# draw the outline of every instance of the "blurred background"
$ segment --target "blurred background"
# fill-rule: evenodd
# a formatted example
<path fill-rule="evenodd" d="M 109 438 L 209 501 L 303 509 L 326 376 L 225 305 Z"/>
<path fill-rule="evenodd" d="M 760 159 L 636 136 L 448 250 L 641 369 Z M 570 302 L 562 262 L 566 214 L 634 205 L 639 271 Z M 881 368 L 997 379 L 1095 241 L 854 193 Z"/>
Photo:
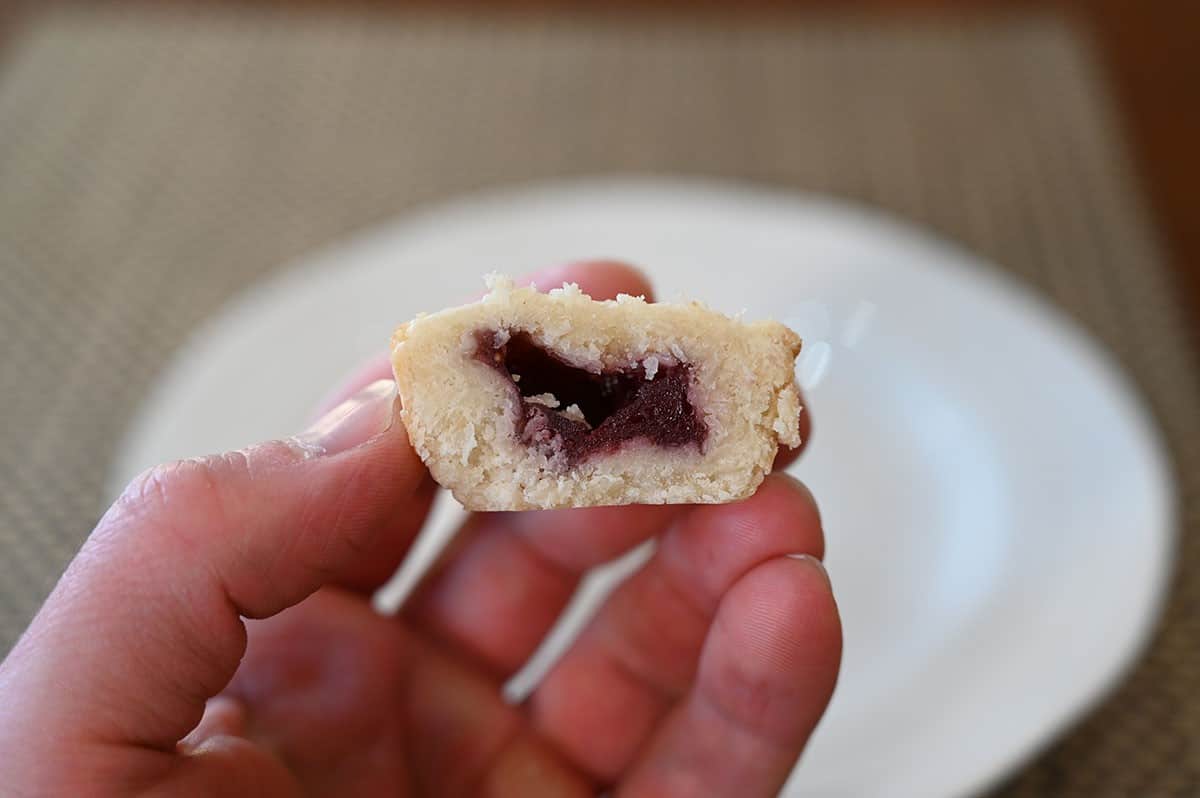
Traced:
<path fill-rule="evenodd" d="M 291 264 L 342 240 L 463 195 L 537 181 L 600 175 L 685 176 L 810 192 L 888 212 L 981 255 L 1089 331 L 1119 361 L 1162 431 L 1180 495 L 1176 574 L 1145 654 L 1110 696 L 1078 718 L 1070 731 L 992 788 L 995 796 L 1200 795 L 1200 378 L 1196 364 L 1200 309 L 1200 3 L 1061 0 L 870 0 L 722 4 L 629 0 L 605 4 L 549 0 L 438 3 L 293 1 L 109 2 L 8 2 L 0 8 L 0 390 L 0 647 L 7 652 L 111 497 L 115 460 L 153 387 L 188 348 L 190 336 L 249 290 L 290 273 Z M 268 362 L 261 369 L 286 390 L 288 370 Z"/>

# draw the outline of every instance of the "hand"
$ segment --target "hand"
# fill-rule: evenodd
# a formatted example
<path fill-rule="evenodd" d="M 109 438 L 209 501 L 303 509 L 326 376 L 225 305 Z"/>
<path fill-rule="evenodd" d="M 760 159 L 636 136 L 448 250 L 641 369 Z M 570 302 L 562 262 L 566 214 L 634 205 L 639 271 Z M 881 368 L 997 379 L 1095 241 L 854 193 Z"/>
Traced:
<path fill-rule="evenodd" d="M 769 796 L 779 789 L 831 696 L 840 657 L 840 626 L 820 557 L 824 547 L 817 508 L 801 484 L 776 473 L 748 500 L 727 506 L 637 506 L 564 511 L 473 514 L 398 618 L 374 613 L 368 596 L 395 571 L 423 522 L 435 488 L 394 414 L 394 385 L 378 380 L 336 406 L 302 437 L 155 468 L 134 481 L 98 525 L 0 671 L 0 781 L 12 795 L 315 796 L 577 796 L 612 787 L 618 796 Z M 584 572 L 653 537 L 659 542 L 653 557 L 612 595 L 530 697 L 518 707 L 504 702 L 499 687 L 526 661 L 562 611 Z M 543 285 L 572 280 L 597 297 L 650 292 L 642 277 L 626 266 L 602 263 L 570 267 L 538 276 Z"/>

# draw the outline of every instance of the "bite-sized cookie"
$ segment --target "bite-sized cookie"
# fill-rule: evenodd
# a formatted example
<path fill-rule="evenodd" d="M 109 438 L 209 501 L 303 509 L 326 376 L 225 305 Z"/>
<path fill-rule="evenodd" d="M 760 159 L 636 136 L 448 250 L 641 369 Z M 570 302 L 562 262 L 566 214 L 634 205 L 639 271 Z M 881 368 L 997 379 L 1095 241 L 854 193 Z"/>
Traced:
<path fill-rule="evenodd" d="M 722 503 L 750 496 L 770 470 L 779 445 L 799 446 L 799 395 L 794 383 L 794 361 L 802 342 L 791 330 L 773 320 L 746 324 L 697 304 L 648 303 L 630 295 L 598 303 L 571 283 L 545 294 L 530 288 L 515 288 L 509 278 L 491 277 L 487 296 L 475 303 L 419 317 L 397 329 L 392 339 L 392 360 L 403 409 L 401 415 L 414 446 L 436 480 L 471 510 L 512 510 L 640 503 Z"/>

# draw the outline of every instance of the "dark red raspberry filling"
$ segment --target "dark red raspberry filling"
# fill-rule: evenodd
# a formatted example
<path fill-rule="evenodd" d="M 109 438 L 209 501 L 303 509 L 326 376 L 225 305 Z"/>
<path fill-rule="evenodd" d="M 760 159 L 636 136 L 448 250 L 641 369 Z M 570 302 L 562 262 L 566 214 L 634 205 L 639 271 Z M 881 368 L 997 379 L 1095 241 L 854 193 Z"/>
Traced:
<path fill-rule="evenodd" d="M 597 374 L 574 366 L 536 344 L 528 333 L 514 330 L 503 344 L 503 336 L 490 331 L 477 331 L 477 357 L 504 376 L 521 399 L 515 432 L 524 443 L 562 452 L 571 466 L 597 453 L 612 453 L 628 441 L 641 439 L 660 447 L 701 446 L 707 437 L 707 428 L 688 398 L 692 367 L 688 364 L 660 365 L 649 380 L 642 362 L 626 368 L 605 370 Z M 550 409 L 527 398 L 549 393 L 559 401 L 558 409 Z M 561 412 L 572 405 L 578 405 L 586 423 Z"/>

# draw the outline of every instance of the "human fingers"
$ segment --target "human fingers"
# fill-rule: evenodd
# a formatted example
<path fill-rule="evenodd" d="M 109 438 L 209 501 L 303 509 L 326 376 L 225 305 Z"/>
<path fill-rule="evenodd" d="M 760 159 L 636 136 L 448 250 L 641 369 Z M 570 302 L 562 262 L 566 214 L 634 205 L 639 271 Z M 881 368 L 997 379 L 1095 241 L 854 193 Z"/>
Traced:
<path fill-rule="evenodd" d="M 0 670 L 0 693 L 6 698 L 6 718 L 0 737 L 34 728 L 53 738 L 132 744 L 169 751 L 201 718 L 206 699 L 218 693 L 230 679 L 245 649 L 246 633 L 241 617 L 264 618 L 302 600 L 321 586 L 356 576 L 379 534 L 397 534 L 397 517 L 412 516 L 402 531 L 414 533 L 424 511 L 421 495 L 428 476 L 394 415 L 394 386 L 379 382 L 329 413 L 305 435 L 236 452 L 159 466 L 136 479 L 104 517 Z"/>
<path fill-rule="evenodd" d="M 723 596 L 703 648 L 694 685 L 661 724 L 617 789 L 617 796 L 675 798 L 698 795 L 746 798 L 776 796 L 827 706 L 835 685 L 841 656 L 841 629 L 837 610 L 825 571 L 816 558 L 784 556 L 761 563 L 739 578 Z"/>
<path fill-rule="evenodd" d="M 466 655 L 502 682 L 518 670 L 530 657 L 562 613 L 586 571 L 611 560 L 664 530 L 672 518 L 687 510 L 681 506 L 628 506 L 512 513 L 478 513 L 468 518 L 445 557 L 413 596 L 403 617 Z"/>
<path fill-rule="evenodd" d="M 703 644 L 724 596 L 739 579 L 763 563 L 784 555 L 800 553 L 820 557 L 824 550 L 818 510 L 806 488 L 785 475 L 771 475 L 753 497 L 735 504 L 700 507 L 680 519 L 662 538 L 653 557 L 613 593 L 532 694 L 528 706 L 532 724 L 577 766 L 604 782 L 612 783 L 625 771 L 671 707 L 692 687 Z"/>

